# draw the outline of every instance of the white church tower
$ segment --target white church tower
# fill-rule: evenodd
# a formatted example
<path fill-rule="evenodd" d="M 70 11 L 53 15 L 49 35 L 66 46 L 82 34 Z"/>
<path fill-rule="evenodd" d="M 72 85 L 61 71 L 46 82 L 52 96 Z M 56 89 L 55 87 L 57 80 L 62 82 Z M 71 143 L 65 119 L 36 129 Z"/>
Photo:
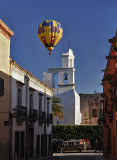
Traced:
<path fill-rule="evenodd" d="M 82 123 L 81 122 L 80 104 L 80 98 L 78 94 L 75 90 L 75 73 L 74 62 L 74 58 L 73 51 L 69 48 L 67 52 L 63 54 L 62 55 L 62 68 L 50 68 L 45 72 L 43 74 L 43 81 L 47 84 L 52 88 L 54 89 L 54 95 L 62 98 L 62 104 L 64 108 L 64 115 L 63 120 L 58 120 L 60 121 L 54 120 L 54 124 L 70 125 L 74 125 Z M 56 88 L 55 82 L 56 84 L 55 77 L 57 75 L 58 75 L 57 86 Z"/>

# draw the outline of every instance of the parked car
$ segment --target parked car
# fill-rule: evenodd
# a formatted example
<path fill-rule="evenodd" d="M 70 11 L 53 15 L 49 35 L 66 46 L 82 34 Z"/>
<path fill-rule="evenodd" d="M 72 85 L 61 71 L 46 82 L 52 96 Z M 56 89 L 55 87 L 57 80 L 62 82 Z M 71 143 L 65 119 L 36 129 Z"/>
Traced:
<path fill-rule="evenodd" d="M 90 142 L 89 139 L 79 139 L 82 140 L 85 142 L 85 147 L 84 145 L 86 151 L 88 149 L 92 146 L 90 146 Z"/>
<path fill-rule="evenodd" d="M 58 147 L 58 151 L 62 153 L 62 152 L 67 151 L 71 151 L 72 152 L 73 151 L 82 152 L 82 149 L 83 151 L 86 147 L 85 148 L 85 144 L 84 140 L 71 140 L 67 141 L 64 141 L 63 144 Z"/>

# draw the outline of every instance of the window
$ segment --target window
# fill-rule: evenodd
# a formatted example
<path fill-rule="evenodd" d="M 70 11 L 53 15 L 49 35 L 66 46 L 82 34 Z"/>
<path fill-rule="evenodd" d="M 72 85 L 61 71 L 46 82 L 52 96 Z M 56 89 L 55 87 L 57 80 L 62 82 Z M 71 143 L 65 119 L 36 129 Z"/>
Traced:
<path fill-rule="evenodd" d="M 43 95 L 41 94 L 39 94 L 39 112 L 43 111 L 42 110 L 42 101 Z"/>
<path fill-rule="evenodd" d="M 47 114 L 49 114 L 50 110 L 50 98 L 47 98 Z"/>
<path fill-rule="evenodd" d="M 22 92 L 21 88 L 18 88 L 17 93 L 17 105 L 20 106 L 21 106 L 22 102 Z"/>
<path fill-rule="evenodd" d="M 30 109 L 33 109 L 33 95 L 34 94 L 30 93 Z"/>
<path fill-rule="evenodd" d="M 92 117 L 97 117 L 97 109 L 92 109 Z"/>
<path fill-rule="evenodd" d="M 4 81 L 1 77 L 0 79 L 0 96 L 3 96 L 4 94 Z"/>

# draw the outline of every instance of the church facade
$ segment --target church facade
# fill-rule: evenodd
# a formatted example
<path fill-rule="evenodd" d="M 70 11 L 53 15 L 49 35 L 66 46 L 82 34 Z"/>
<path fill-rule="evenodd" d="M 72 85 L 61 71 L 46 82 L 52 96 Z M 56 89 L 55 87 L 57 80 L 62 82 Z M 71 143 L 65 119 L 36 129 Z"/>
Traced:
<path fill-rule="evenodd" d="M 50 86 L 50 87 L 54 89 L 54 96 L 59 97 L 62 99 L 62 104 L 64 108 L 63 113 L 64 111 L 63 119 L 61 120 L 55 120 L 54 118 L 54 124 L 69 125 L 73 125 L 80 124 L 81 122 L 80 104 L 80 98 L 78 94 L 75 89 L 75 73 L 74 62 L 74 58 L 73 51 L 69 48 L 67 52 L 63 54 L 62 55 L 62 67 L 60 68 L 50 68 L 45 72 L 43 74 L 43 82 Z M 56 76 L 58 76 L 57 78 L 56 80 Z M 57 86 L 56 84 L 57 82 Z"/>
<path fill-rule="evenodd" d="M 80 106 L 82 118 L 81 123 L 83 125 L 96 125 L 100 124 L 103 116 L 103 106 L 101 102 L 102 100 L 101 93 L 95 93 L 95 92 L 92 94 L 79 94 L 80 96 Z"/>

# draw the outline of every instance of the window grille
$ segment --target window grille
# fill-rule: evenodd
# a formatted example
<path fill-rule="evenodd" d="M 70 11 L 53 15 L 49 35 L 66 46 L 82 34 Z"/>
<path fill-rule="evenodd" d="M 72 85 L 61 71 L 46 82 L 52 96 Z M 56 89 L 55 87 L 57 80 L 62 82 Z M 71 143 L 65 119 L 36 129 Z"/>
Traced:
<path fill-rule="evenodd" d="M 4 96 L 4 79 L 0 78 L 0 96 Z"/>

